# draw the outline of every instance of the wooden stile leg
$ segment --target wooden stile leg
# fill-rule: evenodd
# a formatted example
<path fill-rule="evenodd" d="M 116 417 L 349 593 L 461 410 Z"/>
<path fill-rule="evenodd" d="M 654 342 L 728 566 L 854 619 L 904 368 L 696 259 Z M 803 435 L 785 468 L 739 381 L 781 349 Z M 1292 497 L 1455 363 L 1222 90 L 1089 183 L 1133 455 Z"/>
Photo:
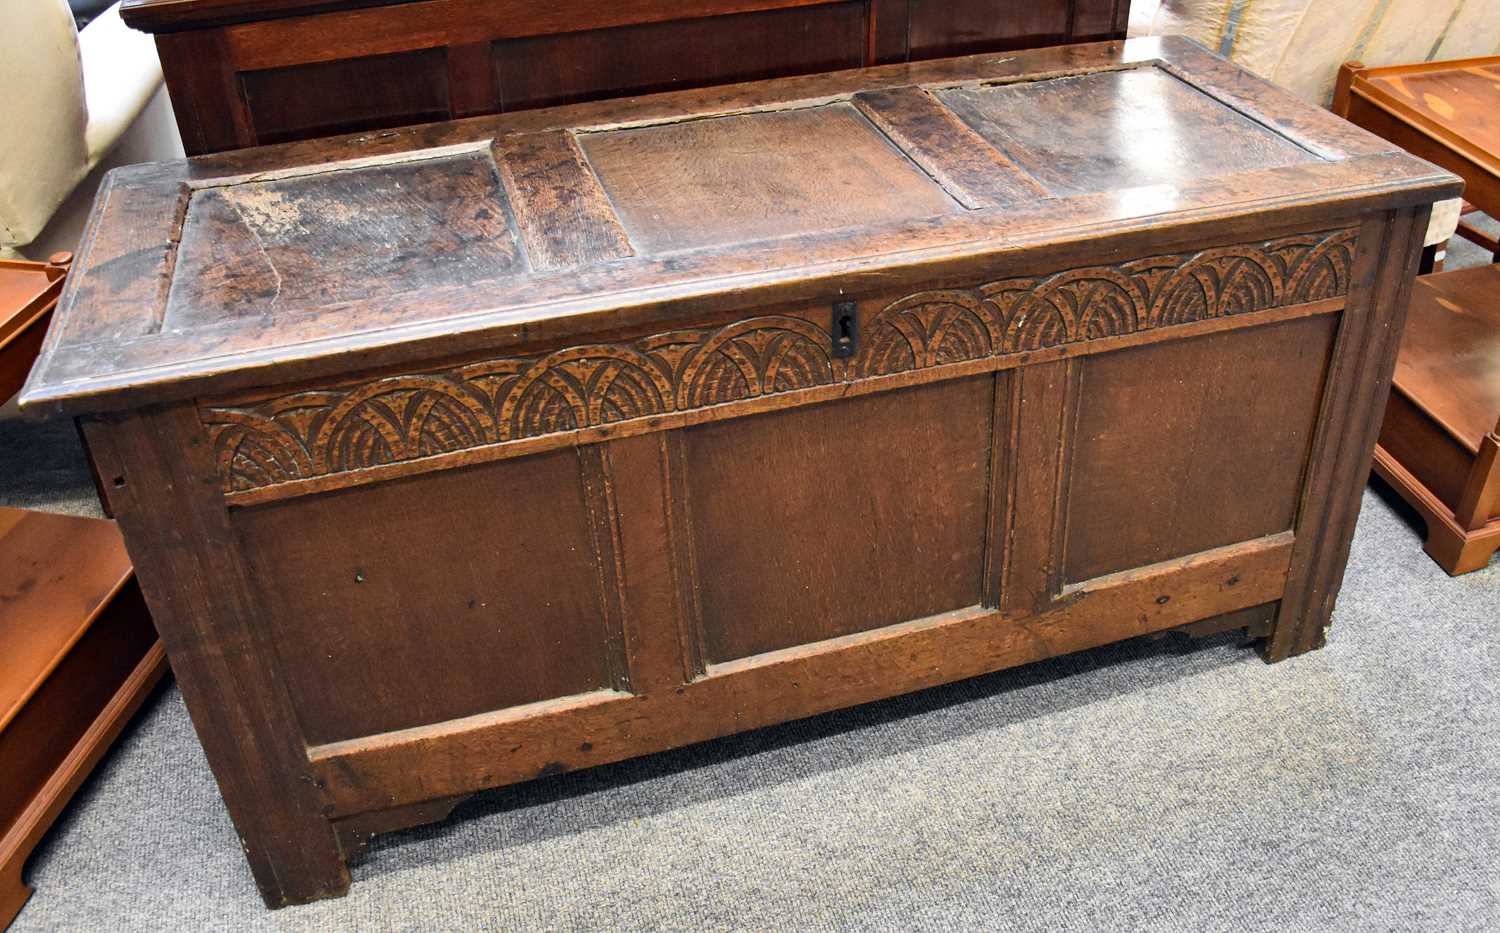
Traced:
<path fill-rule="evenodd" d="M 1393 374 L 1412 283 L 1412 272 L 1420 257 L 1430 206 L 1375 215 L 1362 224 L 1360 260 L 1353 269 L 1349 300 L 1330 364 L 1328 383 L 1333 388 L 1323 402 L 1326 413 L 1308 468 L 1307 491 L 1296 524 L 1296 540 L 1284 596 L 1273 633 L 1264 646 L 1265 660 L 1273 662 L 1323 646 L 1349 551 L 1364 485 L 1358 478 L 1366 476 Z"/>
<path fill-rule="evenodd" d="M 220 496 L 212 455 L 192 404 L 134 413 L 127 428 L 93 420 L 82 424 L 118 521 L 129 541 L 153 535 L 153 547 L 131 549 L 138 579 L 148 601 L 199 735 L 266 905 L 275 907 L 343 894 L 350 883 L 346 860 L 330 820 L 324 815 L 301 735 L 284 688 L 261 659 L 273 655 L 242 565 L 232 559 L 234 534 Z M 152 512 L 173 514 L 177 521 L 164 528 L 145 519 Z"/>
<path fill-rule="evenodd" d="M 1001 609 L 1012 612 L 1041 612 L 1050 606 L 1060 594 L 1064 582 L 1061 558 L 1065 479 L 1077 406 L 1081 366 L 1073 359 L 1027 368 L 999 382 L 996 428 L 1013 432 L 1006 443 L 994 446 L 1006 454 L 1006 462 L 996 469 L 991 514 L 1006 524 L 992 531 L 991 561 L 998 561 L 991 575 L 998 581 L 990 587 L 991 598 Z M 1045 520 L 1015 524 L 1015 516 L 1046 516 Z"/>

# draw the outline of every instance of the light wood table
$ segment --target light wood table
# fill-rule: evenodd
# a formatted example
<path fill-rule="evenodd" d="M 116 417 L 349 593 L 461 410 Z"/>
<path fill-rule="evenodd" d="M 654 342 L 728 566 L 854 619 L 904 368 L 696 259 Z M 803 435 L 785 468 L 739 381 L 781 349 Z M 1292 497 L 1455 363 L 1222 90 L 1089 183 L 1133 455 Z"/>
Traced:
<path fill-rule="evenodd" d="M 9 925 L 31 894 L 21 877 L 25 860 L 166 670 L 165 656 L 138 589 L 115 522 L 0 507 L 0 929 Z M 0 403 L 17 391 L 34 361 L 61 290 L 69 259 L 64 253 L 48 263 L 0 260 Z"/>
<path fill-rule="evenodd" d="M 1451 575 L 1485 567 L 1500 545 L 1500 462 L 1497 457 L 1500 410 L 1500 268 L 1492 266 L 1425 276 L 1418 280 L 1374 463 L 1375 471 L 1421 514 L 1427 525 L 1426 551 Z M 1493 216 L 1500 216 L 1500 58 L 1496 57 L 1373 68 L 1350 62 L 1341 68 L 1333 110 L 1359 125 L 1465 178 L 1465 200 Z M 1460 232 L 1494 250 L 1494 241 L 1461 228 Z"/>
<path fill-rule="evenodd" d="M 1467 209 L 1475 208 L 1500 217 L 1500 56 L 1373 68 L 1352 61 L 1341 67 L 1332 108 L 1340 115 L 1415 154 L 1458 174 L 1465 180 Z M 1495 239 L 1466 223 L 1460 223 L 1459 234 L 1487 248 L 1500 260 Z"/>

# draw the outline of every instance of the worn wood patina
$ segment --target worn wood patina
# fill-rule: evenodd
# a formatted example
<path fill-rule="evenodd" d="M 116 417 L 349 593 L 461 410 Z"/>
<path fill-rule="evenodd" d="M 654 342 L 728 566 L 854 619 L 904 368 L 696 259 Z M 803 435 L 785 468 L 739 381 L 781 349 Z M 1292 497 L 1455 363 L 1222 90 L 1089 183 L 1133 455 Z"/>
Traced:
<path fill-rule="evenodd" d="M 435 819 L 468 793 L 788 720 L 1130 637 L 1186 626 L 1252 628 L 1272 661 L 1321 645 L 1339 585 L 1430 203 L 1458 192 L 1458 180 L 1178 39 L 1150 39 L 895 66 L 536 111 L 132 168 L 110 175 L 42 360 L 24 395 L 27 408 L 78 415 L 260 888 L 271 906 L 341 893 L 370 834 Z"/>

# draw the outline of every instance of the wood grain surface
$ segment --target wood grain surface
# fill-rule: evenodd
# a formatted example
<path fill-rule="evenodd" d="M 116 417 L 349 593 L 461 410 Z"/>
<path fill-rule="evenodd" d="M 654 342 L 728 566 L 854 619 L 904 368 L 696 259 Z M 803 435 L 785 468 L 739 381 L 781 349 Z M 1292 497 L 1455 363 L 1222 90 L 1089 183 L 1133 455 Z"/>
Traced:
<path fill-rule="evenodd" d="M 1319 647 L 1332 617 L 1431 201 L 1457 193 L 1457 180 L 1179 40 L 1145 40 L 910 64 L 555 108 L 217 156 L 117 173 L 100 207 L 25 406 L 78 414 L 263 897 L 273 906 L 340 894 L 370 834 L 440 817 L 464 794 L 808 715 L 1173 627 L 1251 629 L 1272 661 Z M 1120 129 L 1138 123 L 1156 154 Z"/>
<path fill-rule="evenodd" d="M 1115 0 L 1048 0 L 1023 6 L 1001 0 L 704 0 L 670 3 L 659 0 L 577 0 L 570 2 L 463 0 L 126 0 L 121 14 L 132 27 L 155 34 L 186 150 L 193 154 L 337 133 L 629 95 L 968 53 L 1123 37 L 1128 4 Z"/>
<path fill-rule="evenodd" d="M 77 263 L 83 273 L 61 298 L 66 313 L 34 376 L 26 402 L 72 412 L 171 399 L 307 375 L 324 375 L 470 352 L 476 342 L 497 348 L 609 327 L 668 324 L 673 301 L 736 310 L 926 287 L 952 281 L 985 255 L 1001 278 L 1005 250 L 1057 250 L 1104 227 L 1138 236 L 1138 257 L 1164 216 L 1211 225 L 1276 204 L 1287 224 L 1314 218 L 1331 202 L 1351 210 L 1397 205 L 1453 188 L 1451 178 L 1247 77 L 1218 97 L 1197 88 L 1231 84 L 1228 66 L 1182 40 L 1146 40 L 909 65 L 546 110 L 444 125 L 387 139 L 361 137 L 125 170 L 113 175 Z M 942 100 L 945 85 L 1003 82 L 971 93 L 1040 95 L 1073 77 L 1008 86 L 1007 77 L 1091 68 L 1104 80 L 1094 116 L 1069 122 L 1078 127 L 1110 125 L 1104 115 L 1152 108 L 1177 115 L 1181 138 L 1157 133 L 1157 157 L 1133 159 L 1101 135 L 1076 147 L 1098 158 L 1080 166 L 1074 192 L 1031 197 L 994 207 L 964 209 L 964 192 L 1048 185 L 1045 167 L 1020 144 L 985 175 L 963 145 L 933 145 L 909 155 L 846 101 L 890 88 L 928 88 Z M 386 192 L 389 217 L 355 195 L 349 209 L 320 208 L 321 191 Z M 298 291 L 297 307 L 266 327 L 278 277 Z M 509 184 L 500 184 L 486 149 L 497 139 Z M 582 154 L 571 154 L 558 132 L 575 134 Z M 1027 115 L 1014 132 L 1044 121 Z M 177 266 L 206 273 L 172 276 Z"/>
<path fill-rule="evenodd" d="M 1415 289 L 1411 319 L 1400 349 L 1394 385 L 1374 459 L 1375 470 L 1420 513 L 1427 526 L 1426 552 L 1450 574 L 1471 572 L 1487 565 L 1500 544 L 1500 382 L 1496 382 L 1497 324 L 1494 305 L 1500 294 L 1500 281 L 1494 266 L 1421 277 Z M 1351 121 L 1464 178 L 1466 204 L 1495 215 L 1500 209 L 1500 57 L 1493 57 L 1369 68 L 1356 61 L 1341 66 L 1333 108 Z M 1494 251 L 1494 240 L 1461 222 L 1458 233 Z"/>

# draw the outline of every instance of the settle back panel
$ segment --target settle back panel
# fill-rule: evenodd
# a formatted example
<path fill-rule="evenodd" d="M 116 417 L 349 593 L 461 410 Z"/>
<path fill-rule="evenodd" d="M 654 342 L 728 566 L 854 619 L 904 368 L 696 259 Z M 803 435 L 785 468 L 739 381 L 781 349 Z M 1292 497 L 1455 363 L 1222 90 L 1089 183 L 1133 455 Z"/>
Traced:
<path fill-rule="evenodd" d="M 112 176 L 25 404 L 85 415 L 86 436 L 258 881 L 271 905 L 339 893 L 368 834 L 437 817 L 471 791 L 675 746 L 1194 622 L 1254 627 L 1274 660 L 1320 645 L 1338 587 L 1430 201 L 1458 190 L 1453 178 L 1261 83 L 1182 40 L 1155 40 L 946 61 L 542 111 L 139 168 Z"/>
<path fill-rule="evenodd" d="M 1124 37 L 1127 0 L 760 0 L 611 0 L 124 0 L 122 14 L 129 25 L 154 34 L 186 149 L 192 154 L 347 132 L 610 97 L 979 52 Z"/>

